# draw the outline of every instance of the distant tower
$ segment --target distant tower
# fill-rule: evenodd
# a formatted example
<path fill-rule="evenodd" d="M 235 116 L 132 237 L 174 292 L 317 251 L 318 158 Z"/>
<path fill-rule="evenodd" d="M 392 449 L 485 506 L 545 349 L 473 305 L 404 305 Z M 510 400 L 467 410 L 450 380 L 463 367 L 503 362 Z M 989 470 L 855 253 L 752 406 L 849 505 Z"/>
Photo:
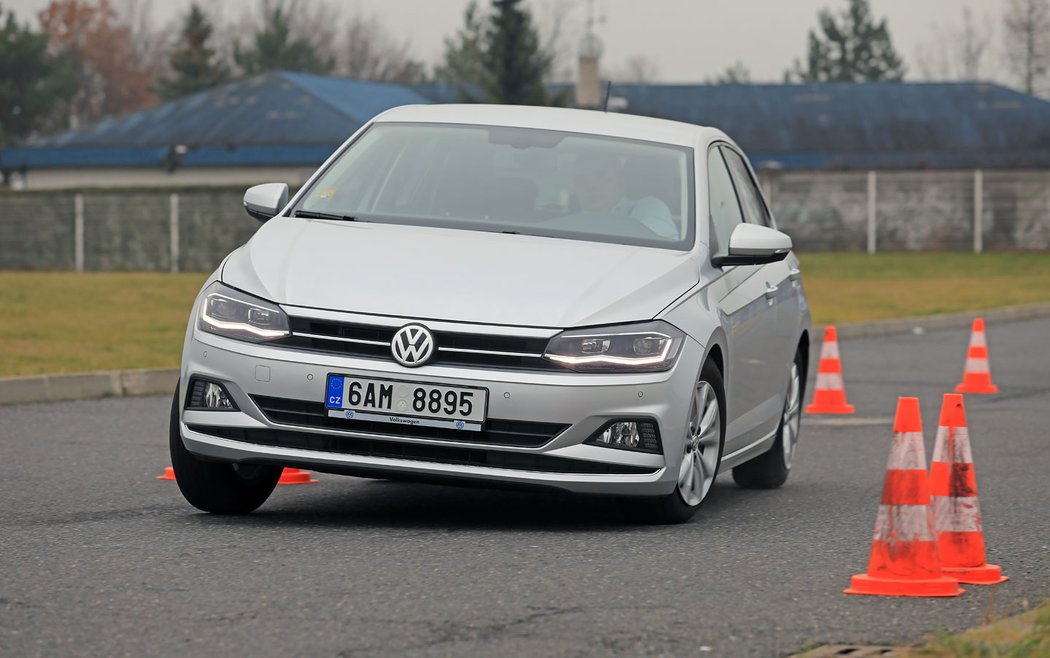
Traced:
<path fill-rule="evenodd" d="M 594 0 L 588 0 L 588 17 L 586 25 L 586 32 L 580 42 L 578 53 L 578 74 L 576 90 L 576 106 L 582 108 L 599 108 L 602 103 L 602 97 L 599 70 L 599 62 L 603 49 L 602 41 L 594 32 L 595 19 L 594 14 Z"/>

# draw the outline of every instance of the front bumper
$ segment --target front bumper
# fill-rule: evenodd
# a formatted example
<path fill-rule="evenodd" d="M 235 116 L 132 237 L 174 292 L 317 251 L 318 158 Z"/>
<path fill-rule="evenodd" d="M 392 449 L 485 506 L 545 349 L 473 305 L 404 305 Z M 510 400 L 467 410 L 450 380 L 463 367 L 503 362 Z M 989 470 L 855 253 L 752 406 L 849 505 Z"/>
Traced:
<path fill-rule="evenodd" d="M 624 375 L 605 375 L 436 366 L 409 369 L 389 361 L 348 357 L 230 340 L 193 329 L 185 347 L 181 377 L 180 404 L 185 405 L 187 383 L 196 376 L 223 382 L 240 411 L 180 410 L 180 432 L 187 450 L 201 457 L 225 461 L 281 464 L 328 472 L 428 480 L 455 480 L 524 487 L 549 487 L 577 493 L 646 496 L 666 495 L 675 486 L 692 390 L 701 362 L 704 347 L 688 338 L 674 368 L 667 372 Z M 323 403 L 328 373 L 487 388 L 489 392 L 488 419 L 565 424 L 567 428 L 539 448 L 396 435 L 396 426 L 381 434 L 341 427 L 311 427 L 273 420 L 257 402 L 261 398 Z M 582 444 L 611 419 L 651 419 L 658 425 L 663 454 L 655 454 Z"/>

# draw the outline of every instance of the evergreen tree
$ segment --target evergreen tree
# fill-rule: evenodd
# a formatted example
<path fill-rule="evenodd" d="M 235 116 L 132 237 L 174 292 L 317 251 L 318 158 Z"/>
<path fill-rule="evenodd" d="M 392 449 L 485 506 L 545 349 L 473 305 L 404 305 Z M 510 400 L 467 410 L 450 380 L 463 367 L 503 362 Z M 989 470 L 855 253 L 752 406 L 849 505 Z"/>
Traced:
<path fill-rule="evenodd" d="M 464 24 L 454 38 L 446 38 L 444 60 L 434 71 L 434 81 L 451 83 L 457 86 L 462 101 L 469 102 L 484 102 L 540 105 L 551 104 L 564 104 L 567 100 L 567 94 L 551 96 L 543 84 L 555 60 L 552 53 L 542 47 L 530 13 L 520 6 L 522 0 L 493 0 L 489 10 L 480 10 L 476 0 L 472 0 L 465 11 Z"/>
<path fill-rule="evenodd" d="M 552 64 L 551 56 L 543 51 L 529 12 L 521 6 L 521 0 L 493 0 L 485 36 L 481 89 L 487 102 L 508 104 L 545 105 L 550 103 L 551 99 L 544 85 L 544 79 Z"/>
<path fill-rule="evenodd" d="M 169 100 L 195 93 L 222 83 L 228 80 L 230 76 L 228 68 L 216 57 L 215 50 L 207 45 L 213 32 L 212 25 L 197 3 L 193 3 L 184 20 L 178 45 L 171 54 L 169 61 L 173 76 L 160 80 L 157 92 L 162 99 Z"/>
<path fill-rule="evenodd" d="M 76 71 L 69 56 L 53 56 L 48 53 L 48 35 L 43 32 L 32 32 L 27 25 L 19 25 L 12 11 L 8 11 L 0 27 L 0 145 L 18 142 L 32 135 L 35 131 L 65 125 L 61 117 L 55 118 L 55 109 L 64 105 L 76 92 Z M 55 126 L 47 125 L 55 119 Z M 0 17 L 4 9 L 0 6 Z"/>
<path fill-rule="evenodd" d="M 483 20 L 478 7 L 477 0 L 471 0 L 464 13 L 464 25 L 453 38 L 445 38 L 444 62 L 436 67 L 434 73 L 434 81 L 455 84 L 463 100 L 474 101 L 473 95 L 481 86 L 485 70 L 483 64 L 485 41 L 485 36 Z"/>
<path fill-rule="evenodd" d="M 234 50 L 234 60 L 244 74 L 249 76 L 268 71 L 285 70 L 327 74 L 334 68 L 334 62 L 330 59 L 322 59 L 307 41 L 292 36 L 290 23 L 285 9 L 279 4 L 274 6 L 267 19 L 265 27 L 255 34 L 253 47 L 242 51 L 238 44 Z"/>
<path fill-rule="evenodd" d="M 853 82 L 889 80 L 901 80 L 906 70 L 902 60 L 893 47 L 885 19 L 876 22 L 871 14 L 869 0 L 849 0 L 849 7 L 837 19 L 827 8 L 817 15 L 821 34 L 811 30 L 809 34 L 808 54 L 805 67 L 796 60 L 794 76 L 803 81 L 830 81 Z M 791 77 L 790 73 L 786 73 L 785 78 Z"/>

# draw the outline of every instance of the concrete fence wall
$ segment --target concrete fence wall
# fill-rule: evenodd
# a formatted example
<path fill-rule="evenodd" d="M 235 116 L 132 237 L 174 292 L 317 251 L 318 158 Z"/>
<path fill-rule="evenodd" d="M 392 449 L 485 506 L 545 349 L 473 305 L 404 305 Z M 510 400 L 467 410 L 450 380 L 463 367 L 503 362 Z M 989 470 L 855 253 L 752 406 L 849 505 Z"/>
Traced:
<path fill-rule="evenodd" d="M 801 251 L 921 251 L 1050 250 L 1050 171 L 983 171 L 917 172 L 765 173 L 761 176 L 780 228 L 790 234 Z"/>
<path fill-rule="evenodd" d="M 793 237 L 798 251 L 919 251 L 1050 250 L 1050 171 L 1016 171 L 785 173 L 767 172 L 760 174 L 779 226 Z M 73 191 L 0 193 L 0 269 L 106 271 L 110 270 L 211 271 L 229 251 L 248 240 L 260 224 L 243 213 L 241 189 L 195 189 L 178 191 Z"/>
<path fill-rule="evenodd" d="M 260 224 L 244 212 L 241 200 L 244 190 L 190 190 L 173 193 L 157 191 L 14 193 L 0 195 L 0 269 L 113 271 L 118 270 L 173 271 L 210 271 L 233 249 L 250 238 Z"/>

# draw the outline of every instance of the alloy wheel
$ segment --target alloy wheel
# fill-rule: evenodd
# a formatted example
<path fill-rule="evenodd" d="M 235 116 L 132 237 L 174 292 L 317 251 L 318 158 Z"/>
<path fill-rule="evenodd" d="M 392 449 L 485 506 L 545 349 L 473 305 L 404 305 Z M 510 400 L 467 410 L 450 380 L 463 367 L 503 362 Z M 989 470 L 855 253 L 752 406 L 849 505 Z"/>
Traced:
<path fill-rule="evenodd" d="M 684 456 L 681 462 L 678 484 L 678 489 L 683 501 L 690 506 L 698 505 L 706 495 L 712 484 L 716 473 L 721 433 L 721 420 L 717 395 L 714 389 L 708 382 L 700 380 L 693 393 L 688 422 Z"/>
<path fill-rule="evenodd" d="M 789 384 L 781 424 L 783 456 L 786 468 L 791 469 L 793 458 L 797 445 L 800 430 L 801 412 L 801 386 L 800 373 L 797 364 L 792 363 L 791 367 Z"/>

